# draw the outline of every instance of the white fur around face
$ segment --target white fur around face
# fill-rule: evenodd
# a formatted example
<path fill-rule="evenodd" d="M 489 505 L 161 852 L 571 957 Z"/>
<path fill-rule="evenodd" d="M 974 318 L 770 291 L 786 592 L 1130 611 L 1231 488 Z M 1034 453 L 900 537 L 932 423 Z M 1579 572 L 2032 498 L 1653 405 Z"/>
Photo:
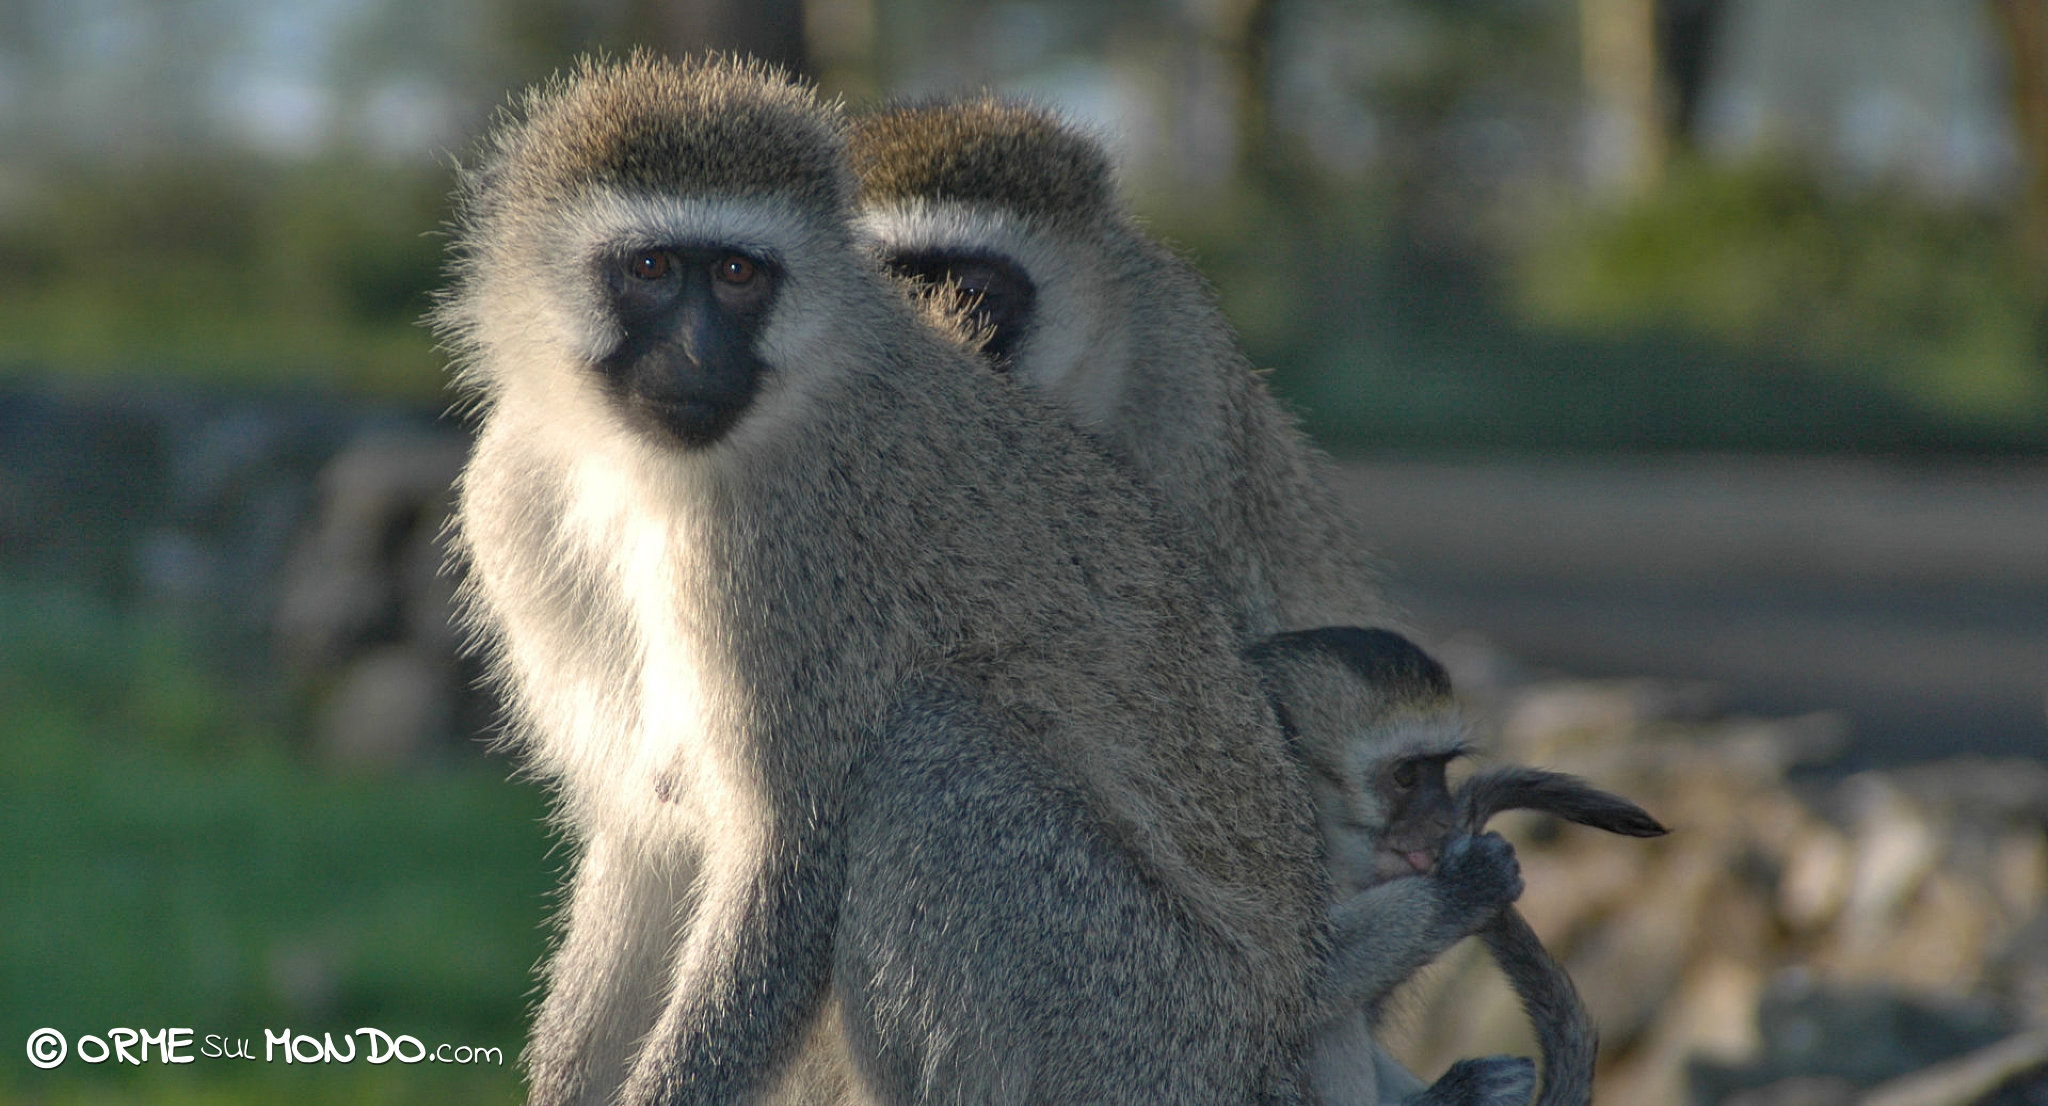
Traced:
<path fill-rule="evenodd" d="M 1100 426 L 1109 423 L 1119 408 L 1129 356 L 1127 328 L 1118 323 L 1124 313 L 1123 289 L 1115 287 L 1087 244 L 1037 230 L 1010 212 L 990 206 L 913 199 L 866 210 L 855 223 L 865 245 L 883 257 L 902 252 L 936 250 L 989 253 L 1007 258 L 1022 268 L 1036 285 L 1037 301 L 1031 330 L 1013 352 L 1013 374 L 1030 385 L 1058 398 L 1083 425 Z"/>
<path fill-rule="evenodd" d="M 849 249 L 844 229 L 817 214 L 771 198 L 681 197 L 597 188 L 556 215 L 507 235 L 504 244 L 473 259 L 469 285 L 448 314 L 458 347 L 466 347 L 461 373 L 491 403 L 544 411 L 569 439 L 586 442 L 605 436 L 617 421 L 592 365 L 614 352 L 625 335 L 608 312 L 601 266 L 609 255 L 656 246 L 717 246 L 768 258 L 784 271 L 757 346 L 765 361 L 774 367 L 738 433 L 753 439 L 785 421 L 783 413 L 815 388 L 816 373 L 837 362 L 832 320 L 846 318 L 847 284 L 874 278 L 864 256 Z"/>
<path fill-rule="evenodd" d="M 761 806 L 719 736 L 748 713 L 707 597 L 705 551 L 717 548 L 705 510 L 713 489 L 762 437 L 773 437 L 810 392 L 847 360 L 847 341 L 827 327 L 850 281 L 882 279 L 829 223 L 774 202 L 606 193 L 479 260 L 459 311 L 463 333 L 474 339 L 469 372 L 487 394 L 487 423 L 466 481 L 461 525 L 477 571 L 479 614 L 501 643 L 535 769 L 561 784 L 572 821 L 585 826 L 731 833 L 745 825 L 739 814 Z M 624 336 L 606 311 L 603 260 L 632 249 L 701 244 L 767 257 L 783 272 L 757 347 L 770 368 L 754 405 L 726 442 L 687 450 L 621 420 L 594 367 Z"/>

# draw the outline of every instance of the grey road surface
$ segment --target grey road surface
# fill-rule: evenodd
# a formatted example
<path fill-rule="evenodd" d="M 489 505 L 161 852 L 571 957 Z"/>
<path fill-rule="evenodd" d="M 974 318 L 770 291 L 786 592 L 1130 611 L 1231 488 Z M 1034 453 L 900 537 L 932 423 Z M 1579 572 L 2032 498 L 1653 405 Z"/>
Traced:
<path fill-rule="evenodd" d="M 1658 676 L 1715 682 L 1732 710 L 1781 714 L 1836 708 L 1848 716 L 1853 742 L 1843 766 L 1892 764 L 1959 754 L 2048 756 L 2048 462 L 1941 463 L 1749 458 L 1662 458 L 1549 461 L 1354 461 L 1343 465 L 1339 491 L 1390 564 L 1390 590 L 1425 641 L 1476 631 L 1528 664 L 1589 676 Z"/>

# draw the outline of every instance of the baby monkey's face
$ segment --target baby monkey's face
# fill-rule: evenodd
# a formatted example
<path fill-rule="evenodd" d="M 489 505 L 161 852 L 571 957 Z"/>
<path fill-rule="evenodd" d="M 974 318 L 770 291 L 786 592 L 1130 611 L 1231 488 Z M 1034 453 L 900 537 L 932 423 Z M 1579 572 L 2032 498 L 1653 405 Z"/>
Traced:
<path fill-rule="evenodd" d="M 1430 872 L 1457 828 L 1454 805 L 1447 779 L 1447 764 L 1463 752 L 1462 731 L 1453 718 L 1423 715 L 1362 727 L 1344 747 L 1335 772 L 1316 771 L 1313 784 L 1322 831 L 1329 848 L 1331 877 L 1339 893 L 1355 893 L 1394 878 Z"/>
<path fill-rule="evenodd" d="M 1446 776 L 1447 763 L 1470 750 L 1446 672 L 1408 638 L 1384 629 L 1328 627 L 1273 635 L 1250 650 L 1312 782 L 1334 890 L 1343 897 L 1396 878 L 1432 872 L 1459 827 Z"/>

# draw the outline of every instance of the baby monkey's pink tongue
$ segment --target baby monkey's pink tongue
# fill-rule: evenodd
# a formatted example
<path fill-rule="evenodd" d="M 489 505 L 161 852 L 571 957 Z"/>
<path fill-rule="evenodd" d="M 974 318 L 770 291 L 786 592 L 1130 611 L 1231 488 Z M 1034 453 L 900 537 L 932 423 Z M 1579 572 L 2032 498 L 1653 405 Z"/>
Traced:
<path fill-rule="evenodd" d="M 1433 853 L 1425 851 L 1409 851 L 1402 854 L 1403 858 L 1418 872 L 1425 873 L 1429 871 L 1433 865 L 1435 858 Z"/>

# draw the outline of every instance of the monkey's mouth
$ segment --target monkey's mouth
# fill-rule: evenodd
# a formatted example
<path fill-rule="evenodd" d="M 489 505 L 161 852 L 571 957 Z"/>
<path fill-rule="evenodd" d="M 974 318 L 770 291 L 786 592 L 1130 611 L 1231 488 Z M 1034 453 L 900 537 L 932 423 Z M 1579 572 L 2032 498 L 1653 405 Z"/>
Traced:
<path fill-rule="evenodd" d="M 1426 874 L 1432 871 L 1438 859 L 1436 850 L 1383 847 L 1376 852 L 1375 865 L 1381 879 L 1389 879 L 1418 874 Z"/>
<path fill-rule="evenodd" d="M 709 445 L 721 439 L 739 419 L 749 404 L 751 397 L 669 396 L 653 396 L 641 391 L 631 393 L 631 406 L 638 415 L 674 437 L 686 446 L 697 447 Z"/>

